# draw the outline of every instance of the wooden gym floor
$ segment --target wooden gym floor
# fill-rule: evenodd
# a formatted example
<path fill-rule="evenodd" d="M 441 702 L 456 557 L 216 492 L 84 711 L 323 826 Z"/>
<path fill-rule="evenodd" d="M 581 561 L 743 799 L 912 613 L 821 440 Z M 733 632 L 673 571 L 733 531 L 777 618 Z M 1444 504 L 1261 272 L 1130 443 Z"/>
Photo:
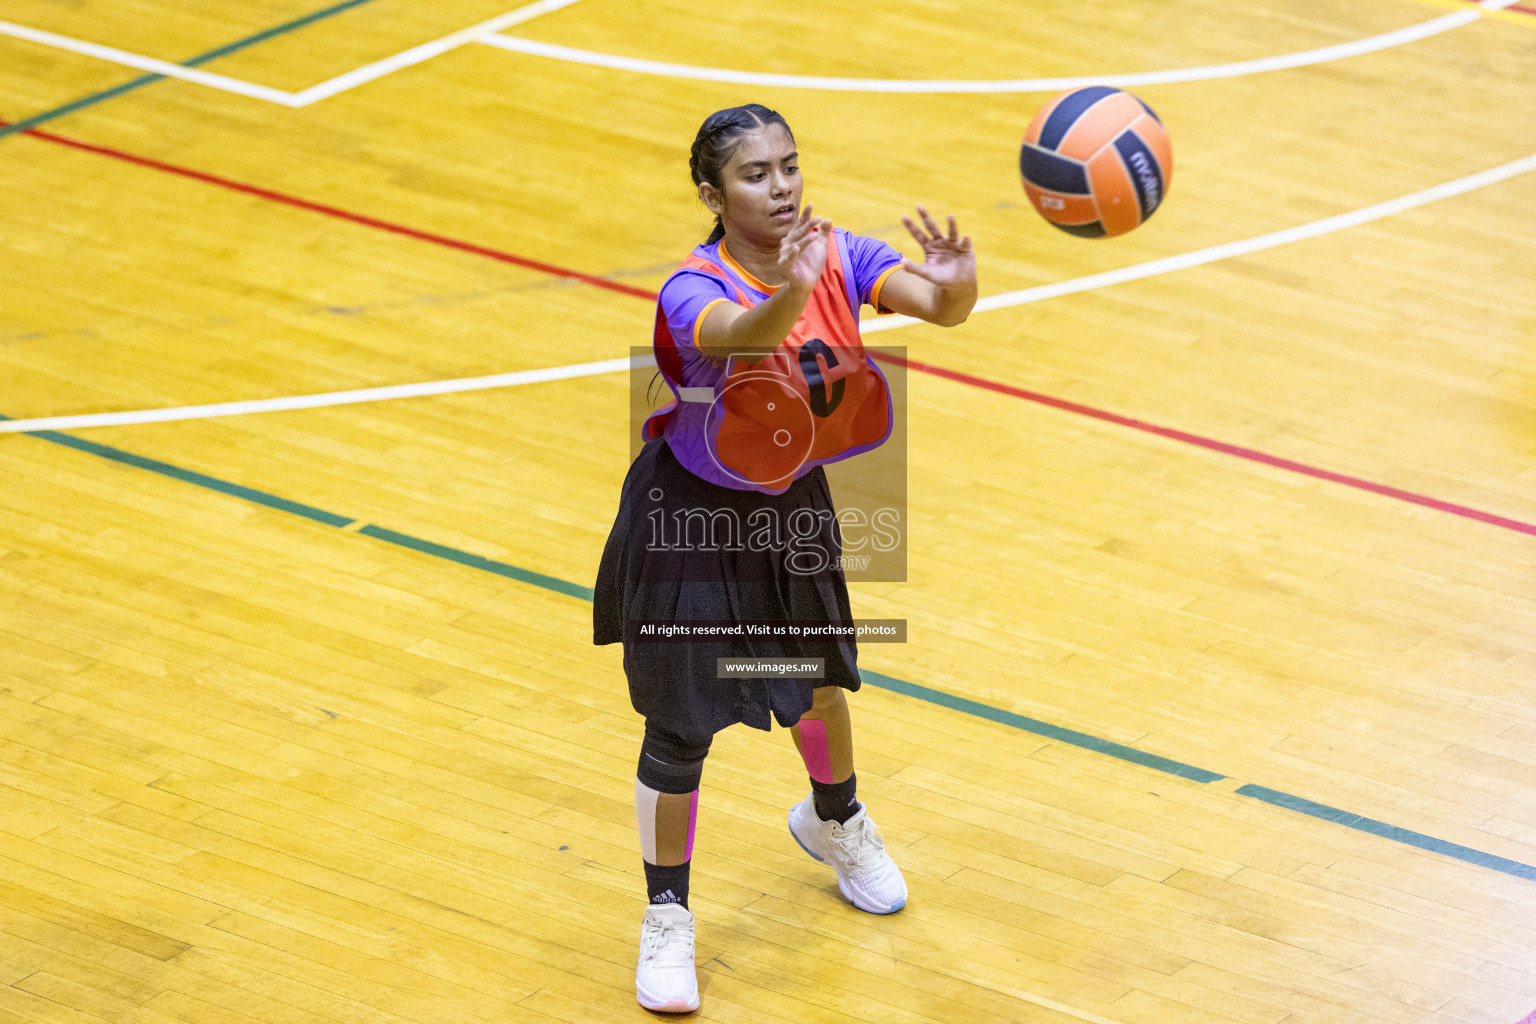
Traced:
<path fill-rule="evenodd" d="M 909 350 L 909 581 L 853 587 L 857 615 L 909 619 L 910 643 L 865 647 L 866 686 L 853 700 L 861 789 L 911 884 L 910 906 L 888 919 L 853 911 L 782 825 L 806 781 L 786 735 L 726 731 L 706 766 L 693 885 L 704 1020 L 1169 1024 L 1519 1024 L 1536 1012 L 1536 444 L 1536 7 L 1382 0 L 1354 4 L 937 0 L 909 4 L 547 0 L 508 19 L 510 0 L 0 1 L 0 413 L 21 420 L 309 395 L 616 360 L 649 340 L 653 290 L 708 227 L 687 183 L 687 145 L 707 112 L 754 99 L 781 109 L 797 131 L 810 198 L 840 225 L 911 248 L 898 222 L 916 201 L 955 214 L 976 240 L 988 308 L 955 330 L 893 325 L 871 340 Z M 632 975 L 644 892 L 630 796 L 639 735 L 615 649 L 591 647 L 588 593 L 629 453 L 626 374 L 570 371 L 556 379 L 444 394 L 108 426 L 23 424 L 0 439 L 0 1023 L 637 1021 Z M 1134 85 L 1171 128 L 1178 163 L 1168 204 L 1130 237 L 1090 243 L 1052 231 L 1024 203 L 1014 163 L 1023 125 L 1059 83 L 960 92 L 821 79 L 1009 80 L 1190 70 Z"/>

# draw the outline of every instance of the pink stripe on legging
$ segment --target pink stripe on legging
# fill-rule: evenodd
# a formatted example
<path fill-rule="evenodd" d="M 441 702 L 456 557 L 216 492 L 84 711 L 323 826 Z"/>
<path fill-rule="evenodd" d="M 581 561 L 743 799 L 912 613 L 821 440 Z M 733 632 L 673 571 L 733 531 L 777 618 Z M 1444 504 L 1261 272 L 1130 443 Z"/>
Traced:
<path fill-rule="evenodd" d="M 696 788 L 691 794 L 688 828 L 684 859 L 685 863 L 691 860 L 694 844 L 699 792 Z"/>
<path fill-rule="evenodd" d="M 837 783 L 830 762 L 830 756 L 825 723 L 821 720 L 802 718 L 799 723 L 800 744 L 801 754 L 811 779 L 817 782 L 832 784 Z"/>

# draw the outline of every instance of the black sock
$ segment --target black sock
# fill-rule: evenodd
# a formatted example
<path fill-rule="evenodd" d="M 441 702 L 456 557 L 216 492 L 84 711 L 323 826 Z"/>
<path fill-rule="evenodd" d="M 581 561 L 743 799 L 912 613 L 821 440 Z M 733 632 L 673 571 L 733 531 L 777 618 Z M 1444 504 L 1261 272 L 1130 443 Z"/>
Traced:
<path fill-rule="evenodd" d="M 676 903 L 688 908 L 690 867 L 691 861 L 686 861 L 679 865 L 661 866 L 643 863 L 647 882 L 649 904 L 663 904 Z"/>
<path fill-rule="evenodd" d="M 861 806 L 856 798 L 856 774 L 851 774 L 846 781 L 839 783 L 824 783 L 811 779 L 816 813 L 823 820 L 835 820 L 841 823 L 845 823 L 858 812 Z"/>

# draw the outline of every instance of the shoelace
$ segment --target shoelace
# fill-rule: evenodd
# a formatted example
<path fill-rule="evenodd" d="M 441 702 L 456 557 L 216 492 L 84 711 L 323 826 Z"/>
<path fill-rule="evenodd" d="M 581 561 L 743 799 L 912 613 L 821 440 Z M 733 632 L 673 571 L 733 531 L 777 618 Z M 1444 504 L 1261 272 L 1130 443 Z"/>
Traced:
<path fill-rule="evenodd" d="M 648 956 L 656 967 L 663 968 L 689 966 L 693 965 L 692 951 L 688 942 L 684 927 L 660 920 L 646 920 L 644 927 L 643 941 Z"/>
<path fill-rule="evenodd" d="M 872 853 L 883 850 L 883 838 L 871 820 L 866 815 L 857 827 L 851 829 L 836 824 L 831 831 L 832 839 L 853 864 L 863 867 L 867 866 L 864 862 L 865 845 L 869 844 Z"/>

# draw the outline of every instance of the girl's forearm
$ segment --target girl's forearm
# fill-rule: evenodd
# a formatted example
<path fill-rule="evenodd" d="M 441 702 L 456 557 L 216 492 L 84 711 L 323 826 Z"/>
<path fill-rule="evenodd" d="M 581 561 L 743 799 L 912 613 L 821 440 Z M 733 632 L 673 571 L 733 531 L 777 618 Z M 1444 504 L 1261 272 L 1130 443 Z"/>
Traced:
<path fill-rule="evenodd" d="M 724 358 L 732 355 L 747 356 L 749 362 L 765 356 L 786 339 L 803 311 L 812 290 L 792 281 L 778 288 L 774 294 L 761 303 L 740 312 L 721 330 L 710 330 L 707 320 L 699 340 L 699 347 L 705 354 Z"/>
<path fill-rule="evenodd" d="M 931 322 L 941 326 L 950 327 L 965 322 L 977 299 L 977 288 L 974 281 L 944 287 L 936 287 Z"/>

